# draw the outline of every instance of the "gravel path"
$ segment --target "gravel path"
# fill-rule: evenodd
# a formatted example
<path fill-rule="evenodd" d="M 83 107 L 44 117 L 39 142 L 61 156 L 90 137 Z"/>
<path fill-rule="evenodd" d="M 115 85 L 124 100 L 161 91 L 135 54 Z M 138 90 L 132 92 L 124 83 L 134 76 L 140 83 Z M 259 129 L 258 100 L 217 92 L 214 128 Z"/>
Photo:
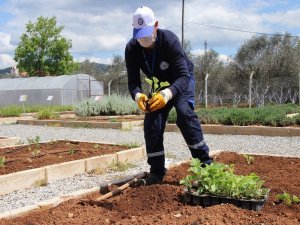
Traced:
<path fill-rule="evenodd" d="M 135 167 L 123 172 L 115 172 L 109 171 L 104 175 L 100 175 L 80 174 L 74 177 L 56 181 L 51 183 L 46 186 L 33 188 L 14 192 L 6 195 L 2 195 L 0 199 L 0 213 L 6 211 L 28 205 L 32 205 L 42 200 L 48 199 L 82 189 L 94 187 L 99 185 L 99 183 L 103 183 L 126 176 L 149 170 L 148 166 L 145 159 L 134 162 Z M 34 138 L 38 135 L 42 141 L 48 141 L 58 139 L 72 139 L 88 141 L 93 141 L 117 143 L 138 143 L 144 145 L 143 133 L 141 128 L 136 128 L 130 131 L 126 130 L 102 129 L 74 128 L 34 126 L 20 125 L 0 125 L 0 136 L 15 136 L 20 137 L 22 142 L 27 143 L 27 138 Z M 211 151 L 220 150 L 229 150 L 238 152 L 270 154 L 284 155 L 286 156 L 291 155 L 300 156 L 300 137 L 274 137 L 252 136 L 228 135 L 214 135 L 206 134 L 205 138 L 209 146 Z M 167 165 L 190 158 L 190 153 L 187 148 L 183 138 L 179 132 L 166 132 L 164 136 L 165 140 L 165 148 Z"/>

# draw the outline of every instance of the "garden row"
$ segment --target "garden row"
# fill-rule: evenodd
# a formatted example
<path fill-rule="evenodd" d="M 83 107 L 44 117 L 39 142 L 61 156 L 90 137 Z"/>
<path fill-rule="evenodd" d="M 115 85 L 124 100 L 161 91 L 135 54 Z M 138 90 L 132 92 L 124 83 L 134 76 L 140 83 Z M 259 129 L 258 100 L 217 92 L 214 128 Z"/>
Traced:
<path fill-rule="evenodd" d="M 284 105 L 270 105 L 262 107 L 250 108 L 228 108 L 222 107 L 210 109 L 196 109 L 196 112 L 201 120 L 202 124 L 217 124 L 242 126 L 257 125 L 278 127 L 293 126 L 300 126 L 300 106 L 293 104 L 286 104 Z M 26 106 L 26 112 L 37 112 L 37 119 L 54 119 L 59 118 L 59 112 L 67 110 L 73 110 L 77 116 L 84 118 L 86 117 L 107 115 L 111 116 L 118 115 L 138 115 L 141 113 L 138 109 L 134 101 L 129 97 L 114 94 L 109 96 L 104 96 L 100 101 L 96 101 L 93 99 L 88 99 L 84 100 L 73 107 L 71 106 Z M 0 116 L 19 116 L 22 114 L 23 110 L 22 106 L 11 106 L 9 107 L 0 108 Z M 174 109 L 172 109 L 168 118 L 168 123 L 176 123 L 176 113 Z M 287 115 L 292 114 L 291 117 Z"/>
<path fill-rule="evenodd" d="M 113 164 L 117 164 L 127 163 L 144 157 L 144 150 L 135 143 L 129 143 L 121 145 L 93 142 L 74 141 L 62 140 L 57 140 L 41 143 L 38 135 L 36 138 L 28 140 L 29 144 L 6 147 L 0 148 L 0 195 L 9 193 L 13 191 L 38 185 L 39 184 L 46 184 L 49 182 L 73 176 L 76 174 L 94 171 L 98 173 L 103 172 L 107 168 Z"/>
<path fill-rule="evenodd" d="M 299 175 L 300 162 L 299 158 L 251 155 L 240 155 L 228 152 L 222 152 L 213 156 L 216 164 L 208 167 L 202 167 L 196 160 L 190 165 L 186 163 L 168 169 L 163 184 L 138 187 L 129 189 L 121 195 L 92 204 L 82 200 L 95 200 L 99 195 L 99 188 L 90 189 L 60 198 L 52 199 L 30 207 L 16 211 L 8 212 L 0 216 L 7 219 L 0 220 L 1 224 L 28 224 L 34 222 L 38 224 L 84 224 L 88 222 L 92 224 L 120 224 L 124 225 L 141 224 L 227 224 L 235 225 L 240 224 L 279 224 L 292 225 L 299 224 L 300 212 L 299 196 L 300 192 L 299 185 L 300 179 Z M 184 188 L 197 188 L 196 195 L 200 196 L 204 193 L 212 193 L 216 196 L 221 196 L 232 188 L 236 197 L 241 197 L 247 190 L 251 197 L 256 195 L 260 197 L 268 191 L 269 196 L 262 210 L 258 212 L 237 208 L 235 204 L 229 202 L 211 206 L 213 207 L 194 206 L 199 202 L 192 202 L 186 203 L 184 197 L 185 193 Z M 246 184 L 239 187 L 235 186 L 238 182 Z M 232 166 L 223 166 L 235 163 L 234 172 Z M 185 186 L 180 185 L 180 180 Z M 262 177 L 264 181 L 258 179 Z"/>

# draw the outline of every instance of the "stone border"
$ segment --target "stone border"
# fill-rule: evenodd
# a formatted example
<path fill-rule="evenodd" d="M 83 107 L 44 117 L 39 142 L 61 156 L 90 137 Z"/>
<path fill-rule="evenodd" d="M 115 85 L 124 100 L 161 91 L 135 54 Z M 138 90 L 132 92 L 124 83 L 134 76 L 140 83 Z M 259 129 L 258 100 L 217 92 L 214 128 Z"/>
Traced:
<path fill-rule="evenodd" d="M 9 211 L 4 212 L 0 214 L 0 219 L 9 219 L 27 214 L 34 211 L 43 210 L 47 210 L 56 206 L 66 201 L 73 199 L 77 199 L 86 196 L 86 195 L 95 193 L 100 191 L 99 185 L 98 187 L 94 187 L 89 189 L 84 189 L 73 192 L 69 194 L 57 197 L 40 202 L 34 205 L 28 206 L 27 206 Z M 240 154 L 246 154 L 255 156 L 256 155 L 267 156 L 288 157 L 293 157 L 300 158 L 299 156 L 286 156 L 270 154 L 270 155 L 265 154 L 237 153 Z M 229 152 L 227 151 L 220 150 L 216 150 L 211 152 L 211 157 L 218 155 L 223 152 Z M 183 161 L 177 162 L 169 166 L 169 168 L 171 168 L 190 161 L 191 160 L 185 160 Z"/>
<path fill-rule="evenodd" d="M 18 137 L 0 137 L 0 147 L 14 146 L 15 145 L 19 143 L 20 143 L 20 138 Z"/>
<path fill-rule="evenodd" d="M 139 120 L 126 122 L 101 122 L 81 121 L 74 121 L 54 120 L 36 120 L 18 119 L 16 124 L 31 125 L 38 125 L 59 127 L 63 127 L 82 128 L 80 127 L 89 128 L 94 128 L 115 129 L 132 129 L 133 126 L 139 126 L 143 124 L 143 120 Z"/>
<path fill-rule="evenodd" d="M 131 162 L 138 159 L 145 157 L 145 150 L 141 147 L 139 147 L 118 152 L 114 154 L 109 154 L 82 159 L 65 162 L 33 169 L 25 170 L 3 175 L 0 175 L 0 195 L 8 194 L 14 191 L 35 186 L 40 182 L 47 183 L 60 179 L 74 176 L 76 174 L 83 173 L 91 171 L 95 169 L 104 169 L 114 162 Z M 79 142 L 84 143 L 107 144 L 112 144 L 110 143 L 97 142 L 77 141 Z M 76 141 L 78 140 L 68 140 L 71 141 Z M 48 142 L 42 142 L 45 143 L 50 143 Z"/>
<path fill-rule="evenodd" d="M 204 133 L 209 134 L 214 134 L 221 135 L 225 134 L 234 135 L 250 135 L 271 136 L 282 136 L 287 137 L 296 136 L 300 136 L 300 126 L 299 128 L 295 127 L 279 127 L 257 126 L 241 126 L 219 125 L 209 125 L 203 124 L 205 125 L 201 125 Z M 176 124 L 167 124 L 165 130 L 167 132 L 175 132 L 179 131 L 179 129 Z"/>

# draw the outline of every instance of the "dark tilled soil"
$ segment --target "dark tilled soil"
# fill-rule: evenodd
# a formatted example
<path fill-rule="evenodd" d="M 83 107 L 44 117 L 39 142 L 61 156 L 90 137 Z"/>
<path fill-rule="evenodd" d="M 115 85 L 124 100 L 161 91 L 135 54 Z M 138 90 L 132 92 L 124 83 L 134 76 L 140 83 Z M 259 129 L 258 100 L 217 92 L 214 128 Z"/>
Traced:
<path fill-rule="evenodd" d="M 285 191 L 300 196 L 300 158 L 285 158 L 266 156 L 256 156 L 253 164 L 248 166 L 243 156 L 227 152 L 219 155 L 214 160 L 225 163 L 234 163 L 237 173 L 245 175 L 254 172 L 266 181 L 266 187 L 271 189 L 269 198 L 262 210 L 257 212 L 239 208 L 229 204 L 217 205 L 205 208 L 186 204 L 182 201 L 183 197 L 183 187 L 178 185 L 179 180 L 186 176 L 188 167 L 187 163 L 169 170 L 163 184 L 128 189 L 123 194 L 103 201 L 96 205 L 83 204 L 80 200 L 71 200 L 49 210 L 31 213 L 27 215 L 9 220 L 1 220 L 0 224 L 4 225 L 9 224 L 101 224 L 117 224 L 121 225 L 146 224 L 162 224 L 211 225 L 295 225 L 300 224 L 300 204 L 289 206 L 280 203 L 275 200 L 275 195 Z M 89 195 L 89 198 L 97 198 L 99 194 Z"/>
<path fill-rule="evenodd" d="M 30 169 L 37 168 L 48 165 L 80 159 L 96 156 L 115 153 L 116 152 L 128 149 L 128 147 L 114 145 L 102 144 L 88 143 L 69 141 L 54 141 L 49 143 L 39 144 L 36 143 L 29 146 L 23 146 L 0 148 L 0 157 L 5 157 L 5 165 L 0 168 L 0 175 L 6 174 L 19 171 Z"/>

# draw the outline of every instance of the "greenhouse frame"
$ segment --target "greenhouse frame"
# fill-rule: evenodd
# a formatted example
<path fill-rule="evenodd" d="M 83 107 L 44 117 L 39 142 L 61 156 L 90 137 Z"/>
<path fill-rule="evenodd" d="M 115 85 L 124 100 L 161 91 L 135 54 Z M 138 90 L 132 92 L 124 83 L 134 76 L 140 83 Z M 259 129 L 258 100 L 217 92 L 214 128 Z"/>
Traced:
<path fill-rule="evenodd" d="M 77 103 L 84 99 L 89 98 L 101 99 L 104 94 L 103 82 L 98 80 L 87 74 L 77 74 L 75 75 L 68 75 L 54 76 L 40 77 L 18 78 L 4 79 L 0 79 L 0 107 L 11 105 L 27 104 L 30 105 L 44 105 L 48 104 L 55 105 L 72 105 Z"/>

